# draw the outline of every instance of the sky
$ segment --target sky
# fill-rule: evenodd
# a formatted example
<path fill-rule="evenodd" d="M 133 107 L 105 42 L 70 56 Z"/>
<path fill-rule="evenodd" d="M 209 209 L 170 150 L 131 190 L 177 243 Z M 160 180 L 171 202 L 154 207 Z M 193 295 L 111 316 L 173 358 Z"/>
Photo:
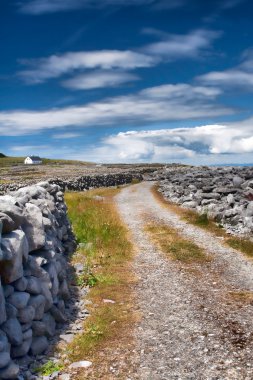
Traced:
<path fill-rule="evenodd" d="M 175 162 L 198 165 L 235 164 L 253 164 L 253 2 L 248 0 L 0 0 L 0 152 L 10 156 L 38 155 L 42 157 L 84 160 L 100 163 Z"/>

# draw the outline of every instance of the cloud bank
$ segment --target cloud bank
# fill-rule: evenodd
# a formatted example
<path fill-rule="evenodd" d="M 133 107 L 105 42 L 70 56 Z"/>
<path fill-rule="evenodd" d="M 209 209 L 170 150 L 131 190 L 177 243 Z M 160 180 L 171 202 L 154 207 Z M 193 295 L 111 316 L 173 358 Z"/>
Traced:
<path fill-rule="evenodd" d="M 134 162 L 138 161 L 155 162 L 165 162 L 178 161 L 199 164 L 203 161 L 208 162 L 230 162 L 236 158 L 236 162 L 247 162 L 248 159 L 252 164 L 253 142 L 253 118 L 240 123 L 229 123 L 226 125 L 221 125 L 217 124 L 213 125 L 198 126 L 191 128 L 180 128 L 168 129 L 121 132 L 117 134 L 104 139 L 101 146 L 88 154 L 93 161 L 97 155 L 102 162 Z"/>

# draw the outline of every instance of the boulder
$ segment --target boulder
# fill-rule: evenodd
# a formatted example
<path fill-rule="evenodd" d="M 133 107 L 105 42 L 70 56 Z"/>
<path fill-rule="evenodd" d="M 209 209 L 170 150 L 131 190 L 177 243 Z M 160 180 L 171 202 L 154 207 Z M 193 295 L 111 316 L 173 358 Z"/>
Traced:
<path fill-rule="evenodd" d="M 32 338 L 30 338 L 25 340 L 24 340 L 21 345 L 17 346 L 13 346 L 11 349 L 11 356 L 13 359 L 24 356 L 27 354 L 30 349 L 32 342 Z"/>
<path fill-rule="evenodd" d="M 3 279 L 4 283 L 8 284 L 13 282 L 17 280 L 23 276 L 23 264 L 22 266 L 23 259 L 26 259 L 28 255 L 28 245 L 27 240 L 25 234 L 22 229 L 18 229 L 3 237 L 1 243 L 1 247 L 3 254 L 3 261 L 0 266 L 0 275 Z"/>
<path fill-rule="evenodd" d="M 10 285 L 2 285 L 3 290 L 5 298 L 9 297 L 10 295 L 14 293 L 14 287 Z"/>
<path fill-rule="evenodd" d="M 18 309 L 22 309 L 26 307 L 30 298 L 30 294 L 26 292 L 14 292 L 12 295 L 7 298 L 8 303 L 9 303 Z"/>
<path fill-rule="evenodd" d="M 6 321 L 6 323 L 5 321 L 1 327 L 2 329 L 6 334 L 9 341 L 12 345 L 17 346 L 21 344 L 23 340 L 23 335 L 22 331 L 21 326 L 17 318 L 11 318 Z"/>
<path fill-rule="evenodd" d="M 45 313 L 43 317 L 42 321 L 45 325 L 46 329 L 45 335 L 49 337 L 53 337 L 55 333 L 56 325 L 55 319 L 53 317 L 50 313 Z"/>
<path fill-rule="evenodd" d="M 33 306 L 28 306 L 23 309 L 18 310 L 18 318 L 21 323 L 28 323 L 32 322 L 32 321 L 35 317 L 35 310 Z"/>
<path fill-rule="evenodd" d="M 8 365 L 8 366 L 0 370 L 0 379 L 6 380 L 7 379 L 17 379 L 19 372 L 19 366 L 12 362 Z"/>
<path fill-rule="evenodd" d="M 45 312 L 46 312 L 51 308 L 53 304 L 53 300 L 52 295 L 50 290 L 50 286 L 51 284 L 47 282 L 43 281 L 42 283 L 41 281 L 41 293 L 45 298 Z"/>
<path fill-rule="evenodd" d="M 56 322 L 61 323 L 65 323 L 67 321 L 67 317 L 58 309 L 56 305 L 53 305 L 50 310 L 50 312 L 56 321 Z"/>
<path fill-rule="evenodd" d="M 0 352 L 0 369 L 4 368 L 4 367 L 8 366 L 11 360 L 9 352 Z"/>
<path fill-rule="evenodd" d="M 31 354 L 35 356 L 38 355 L 42 354 L 48 347 L 49 345 L 48 341 L 46 337 L 40 336 L 42 337 L 34 337 L 32 340 L 31 348 L 30 349 Z"/>
<path fill-rule="evenodd" d="M 45 269 L 49 275 L 51 282 L 52 285 L 51 290 L 52 296 L 53 298 L 57 297 L 59 290 L 59 284 L 58 277 L 55 264 L 56 263 L 52 262 L 51 263 L 44 266 Z"/>
<path fill-rule="evenodd" d="M 233 177 L 233 186 L 236 188 L 240 188 L 244 181 L 244 179 L 237 175 Z"/>
<path fill-rule="evenodd" d="M 35 311 L 34 320 L 41 320 L 43 316 L 45 309 L 46 300 L 44 296 L 42 295 L 37 295 L 35 296 L 31 296 L 29 301 L 28 305 L 33 307 Z"/>
<path fill-rule="evenodd" d="M 46 324 L 42 321 L 33 321 L 32 324 L 32 328 L 33 336 L 36 337 L 40 336 L 44 336 L 46 332 Z"/>
<path fill-rule="evenodd" d="M 19 278 L 21 279 L 16 280 L 13 284 L 13 285 L 17 291 L 18 291 L 22 292 L 26 290 L 27 284 L 28 282 L 26 278 L 24 277 Z"/>
<path fill-rule="evenodd" d="M 14 230 L 20 227 L 22 224 L 24 220 L 23 212 L 22 208 L 21 208 L 6 200 L 2 200 L 1 198 L 0 211 L 0 212 L 9 216 L 13 222 L 14 224 L 14 226 L 13 230 Z"/>
<path fill-rule="evenodd" d="M 16 224 L 14 222 L 9 215 L 6 214 L 2 212 L 0 212 L 0 219 L 2 223 L 2 232 L 3 234 L 7 234 L 11 232 L 17 228 Z"/>
<path fill-rule="evenodd" d="M 10 318 L 16 318 L 18 313 L 18 312 L 17 308 L 12 305 L 8 303 L 5 304 L 7 318 L 9 319 Z"/>
<path fill-rule="evenodd" d="M 45 232 L 43 224 L 43 217 L 40 208 L 33 204 L 29 203 L 27 203 L 25 207 L 25 219 L 22 225 L 22 227 L 27 237 L 28 241 L 29 248 L 29 252 L 36 250 L 43 247 L 45 243 Z"/>
<path fill-rule="evenodd" d="M 26 291 L 30 293 L 31 294 L 40 294 L 41 292 L 41 283 L 39 279 L 33 276 L 32 276 L 28 278 L 27 283 Z"/>

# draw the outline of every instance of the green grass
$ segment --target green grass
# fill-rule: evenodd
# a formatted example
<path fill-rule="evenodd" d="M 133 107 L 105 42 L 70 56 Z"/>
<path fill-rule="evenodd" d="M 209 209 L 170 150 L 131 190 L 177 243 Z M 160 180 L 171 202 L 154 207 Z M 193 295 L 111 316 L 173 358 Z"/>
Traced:
<path fill-rule="evenodd" d="M 160 248 L 163 252 L 173 259 L 185 263 L 201 263 L 210 261 L 210 259 L 205 253 L 203 249 L 191 241 L 180 236 L 175 229 L 162 224 L 149 224 L 146 228 L 155 242 Z"/>
<path fill-rule="evenodd" d="M 0 160 L 0 167 L 3 167 L 16 166 L 24 164 L 24 161 L 25 157 L 1 157 Z"/>
<path fill-rule="evenodd" d="M 89 375 L 89 379 L 100 378 L 97 374 L 106 376 L 108 369 L 108 364 L 114 351 L 132 343 L 133 339 L 132 329 L 136 319 L 133 309 L 133 297 L 132 286 L 136 280 L 131 270 L 130 265 L 133 255 L 133 249 L 128 236 L 128 231 L 121 221 L 114 204 L 113 197 L 120 189 L 100 189 L 79 193 L 66 193 L 65 197 L 68 208 L 68 213 L 79 244 L 79 248 L 72 258 L 73 263 L 80 262 L 84 263 L 84 270 L 77 280 L 80 286 L 90 285 L 89 297 L 93 304 L 89 308 L 90 316 L 84 324 L 84 329 L 67 348 L 68 355 L 71 361 L 84 360 L 91 360 L 94 364 L 91 370 L 96 372 L 96 376 Z M 105 299 L 115 301 L 105 304 Z M 110 374 L 108 371 L 108 379 Z"/>
<path fill-rule="evenodd" d="M 60 363 L 56 363 L 52 361 L 49 361 L 43 365 L 42 366 L 35 369 L 35 372 L 43 376 L 48 376 L 55 372 L 57 372 L 63 369 L 65 367 Z"/>
<path fill-rule="evenodd" d="M 247 239 L 242 239 L 234 237 L 232 238 L 228 238 L 227 237 L 226 242 L 229 246 L 242 252 L 248 256 L 251 257 L 253 257 L 253 242 Z"/>
<path fill-rule="evenodd" d="M 42 164 L 45 165 L 90 165 L 94 165 L 93 163 L 81 161 L 71 160 L 58 159 L 54 159 L 42 158 Z M 0 166 L 1 168 L 13 166 L 17 166 L 24 165 L 24 159 L 27 157 L 0 157 Z"/>

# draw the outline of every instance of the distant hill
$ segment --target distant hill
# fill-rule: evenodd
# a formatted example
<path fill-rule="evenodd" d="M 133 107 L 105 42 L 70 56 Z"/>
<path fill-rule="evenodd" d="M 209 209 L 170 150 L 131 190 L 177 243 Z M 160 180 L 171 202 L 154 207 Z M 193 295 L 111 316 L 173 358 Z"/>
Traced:
<path fill-rule="evenodd" d="M 7 157 L 2 153 L 0 153 L 0 158 L 2 158 Z"/>

